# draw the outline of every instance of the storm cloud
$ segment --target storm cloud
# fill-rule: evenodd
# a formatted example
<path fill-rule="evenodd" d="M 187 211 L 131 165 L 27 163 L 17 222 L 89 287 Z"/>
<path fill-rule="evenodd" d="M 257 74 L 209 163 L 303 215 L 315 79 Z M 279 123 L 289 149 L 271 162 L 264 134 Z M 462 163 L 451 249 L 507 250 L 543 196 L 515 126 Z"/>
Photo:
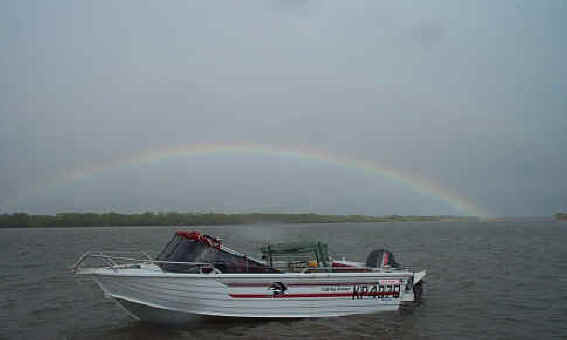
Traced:
<path fill-rule="evenodd" d="M 405 214 L 470 214 L 439 192 L 449 192 L 493 216 L 541 216 L 567 209 L 567 82 L 566 3 L 559 1 L 430 1 L 426 2 L 336 1 L 248 1 L 244 2 L 148 1 L 2 1 L 0 9 L 0 212 L 119 211 L 171 210 L 194 211 L 312 211 L 324 213 Z M 273 153 L 236 151 L 167 154 L 166 149 L 195 145 L 252 145 L 290 151 Z M 357 161 L 341 165 L 314 158 L 293 156 L 293 151 L 316 150 Z M 363 163 L 404 173 L 407 182 L 377 171 L 364 171 Z M 131 161 L 153 150 L 163 150 L 164 156 L 145 161 Z M 440 189 L 426 191 L 410 183 L 416 177 Z M 70 179 L 69 173 L 91 168 L 85 176 Z"/>

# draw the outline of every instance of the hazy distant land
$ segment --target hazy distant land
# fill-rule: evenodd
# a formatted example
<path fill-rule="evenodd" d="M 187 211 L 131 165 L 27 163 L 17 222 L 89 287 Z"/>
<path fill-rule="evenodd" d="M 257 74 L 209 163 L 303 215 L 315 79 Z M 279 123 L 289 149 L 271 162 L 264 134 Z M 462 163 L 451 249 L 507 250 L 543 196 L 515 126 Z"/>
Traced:
<path fill-rule="evenodd" d="M 136 214 L 123 214 L 111 212 L 112 213 L 58 213 L 54 215 L 36 215 L 23 213 L 5 214 L 0 215 L 0 227 L 9 228 L 20 227 L 24 228 L 33 227 L 90 227 L 111 226 L 115 227 L 128 226 L 183 226 L 206 225 L 228 225 L 266 223 L 339 223 L 352 222 L 356 223 L 371 222 L 429 221 L 468 221 L 478 219 L 474 217 L 442 216 L 402 216 L 398 215 L 380 216 L 350 215 L 325 215 L 310 213 L 241 213 L 230 214 L 218 213 L 192 213 L 162 212 L 158 213 L 148 212 Z"/>
<path fill-rule="evenodd" d="M 557 213 L 554 215 L 557 220 L 567 220 L 567 213 Z"/>

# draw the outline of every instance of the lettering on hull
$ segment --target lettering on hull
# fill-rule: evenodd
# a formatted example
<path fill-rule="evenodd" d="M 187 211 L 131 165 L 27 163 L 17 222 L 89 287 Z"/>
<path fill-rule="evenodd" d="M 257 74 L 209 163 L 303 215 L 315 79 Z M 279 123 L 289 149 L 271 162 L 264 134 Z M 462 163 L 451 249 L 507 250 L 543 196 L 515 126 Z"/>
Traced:
<path fill-rule="evenodd" d="M 395 298 L 399 298 L 401 290 L 401 284 L 398 280 L 394 282 L 388 283 L 367 284 L 353 285 L 352 292 L 352 299 L 367 299 L 371 298 L 374 299 Z"/>

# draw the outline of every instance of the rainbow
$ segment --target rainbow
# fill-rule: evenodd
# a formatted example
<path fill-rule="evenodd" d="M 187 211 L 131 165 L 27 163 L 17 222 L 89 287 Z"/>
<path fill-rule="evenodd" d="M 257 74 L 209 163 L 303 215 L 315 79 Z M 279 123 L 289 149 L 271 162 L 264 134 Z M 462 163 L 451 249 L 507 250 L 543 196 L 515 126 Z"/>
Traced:
<path fill-rule="evenodd" d="M 74 169 L 63 174 L 64 181 L 75 181 L 88 177 L 106 170 L 131 165 L 159 162 L 168 159 L 181 156 L 190 156 L 219 153 L 254 154 L 276 155 L 282 157 L 289 157 L 304 160 L 317 160 L 333 165 L 349 168 L 354 168 L 368 173 L 377 175 L 405 186 L 415 192 L 428 195 L 446 202 L 457 211 L 466 215 L 482 217 L 491 216 L 488 212 L 477 206 L 474 202 L 431 181 L 413 174 L 404 173 L 400 170 L 380 165 L 372 161 L 339 155 L 325 151 L 312 149 L 305 147 L 294 149 L 271 145 L 243 143 L 231 143 L 229 144 L 192 144 L 146 150 L 125 158 L 118 159 L 79 169 Z"/>

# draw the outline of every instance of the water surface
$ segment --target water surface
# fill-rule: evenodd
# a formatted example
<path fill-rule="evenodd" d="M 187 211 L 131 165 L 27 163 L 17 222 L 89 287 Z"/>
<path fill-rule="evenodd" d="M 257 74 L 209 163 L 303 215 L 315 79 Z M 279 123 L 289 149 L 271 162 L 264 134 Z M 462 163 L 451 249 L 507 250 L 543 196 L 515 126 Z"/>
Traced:
<path fill-rule="evenodd" d="M 73 228 L 65 229 L 1 229 L 0 254 L 2 261 L 0 284 L 0 337 L 35 339 L 162 339 L 221 338 L 247 339 L 312 337 L 336 339 L 389 338 L 562 338 L 567 338 L 567 223 L 549 220 L 500 222 L 442 223 L 434 222 L 345 224 L 263 225 L 202 227 L 198 229 L 222 238 L 228 246 L 255 255 L 263 240 L 282 241 L 304 239 L 317 239 L 327 242 L 333 254 L 363 261 L 372 249 L 385 247 L 393 251 L 399 263 L 428 269 L 423 303 L 396 312 L 332 318 L 287 320 L 249 320 L 225 318 L 196 318 L 180 328 L 133 321 L 111 300 L 105 298 L 94 282 L 85 278 L 74 278 L 68 269 L 84 251 L 104 249 L 142 249 L 157 253 L 179 227 Z"/>

